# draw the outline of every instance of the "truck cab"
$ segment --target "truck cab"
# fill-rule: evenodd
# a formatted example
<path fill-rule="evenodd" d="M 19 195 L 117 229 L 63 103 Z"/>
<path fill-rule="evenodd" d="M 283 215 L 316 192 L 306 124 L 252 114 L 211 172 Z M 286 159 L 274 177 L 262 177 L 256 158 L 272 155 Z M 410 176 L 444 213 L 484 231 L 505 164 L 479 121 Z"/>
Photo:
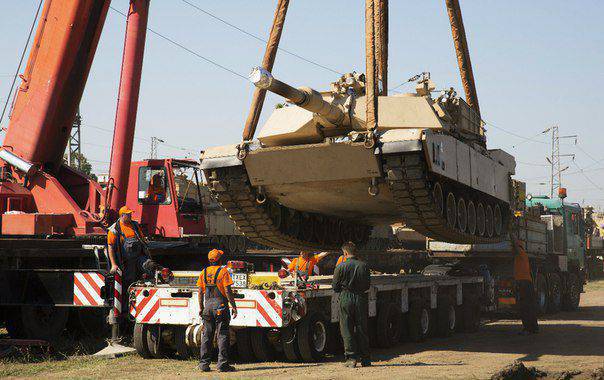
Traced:
<path fill-rule="evenodd" d="M 149 236 L 164 238 L 181 238 L 187 236 L 205 235 L 204 211 L 201 184 L 202 178 L 199 170 L 197 161 L 188 159 L 149 159 L 141 161 L 132 162 L 130 172 L 126 205 L 135 211 L 135 217 Z"/>

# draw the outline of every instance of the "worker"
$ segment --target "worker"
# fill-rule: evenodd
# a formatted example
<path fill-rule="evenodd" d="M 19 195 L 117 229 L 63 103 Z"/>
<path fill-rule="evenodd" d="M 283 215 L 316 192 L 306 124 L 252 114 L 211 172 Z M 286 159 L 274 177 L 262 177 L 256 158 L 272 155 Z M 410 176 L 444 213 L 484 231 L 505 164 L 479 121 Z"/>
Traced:
<path fill-rule="evenodd" d="M 338 266 L 344 262 L 348 261 L 347 260 L 346 256 L 343 254 L 338 258 L 335 266 L 337 267 Z"/>
<path fill-rule="evenodd" d="M 318 263 L 320 261 L 330 253 L 328 252 L 322 252 L 318 254 L 312 255 L 310 251 L 301 251 L 299 257 L 295 258 L 288 266 L 288 270 L 291 272 L 299 271 L 310 276 L 313 275 L 314 268 Z"/>
<path fill-rule="evenodd" d="M 199 289 L 199 306 L 204 328 L 201 344 L 200 353 L 201 358 L 199 368 L 205 372 L 210 371 L 211 353 L 215 331 L 217 331 L 218 358 L 217 365 L 219 372 L 230 372 L 236 369 L 229 364 L 228 354 L 229 346 L 229 328 L 231 316 L 229 310 L 228 304 L 232 305 L 232 318 L 237 318 L 237 308 L 231 287 L 233 281 L 226 267 L 221 265 L 223 251 L 214 249 L 208 253 L 209 266 L 202 271 L 197 282 Z"/>
<path fill-rule="evenodd" d="M 119 211 L 119 219 L 108 229 L 107 238 L 108 252 L 111 265 L 110 273 L 115 274 L 119 267 L 122 271 L 122 288 L 126 289 L 141 276 L 143 272 L 150 272 L 158 267 L 145 252 L 146 241 L 138 223 L 132 220 L 133 211 L 126 206 L 122 206 Z M 125 290 L 124 294 L 128 294 Z"/>
<path fill-rule="evenodd" d="M 362 367 L 371 366 L 369 347 L 368 324 L 368 292 L 370 285 L 370 272 L 367 264 L 356 257 L 356 247 L 354 243 L 348 242 L 342 246 L 345 261 L 336 267 L 333 278 L 333 291 L 339 294 L 339 319 L 340 331 L 344 345 L 346 367 L 355 368 L 359 360 Z"/>
<path fill-rule="evenodd" d="M 166 190 L 164 184 L 163 177 L 163 173 L 155 173 L 152 177 L 147 190 L 146 199 L 150 202 L 155 203 L 153 204 L 158 204 L 162 203 L 166 201 Z"/>
<path fill-rule="evenodd" d="M 514 276 L 516 287 L 516 300 L 522 321 L 523 329 L 519 334 L 526 335 L 538 333 L 538 324 L 536 314 L 535 292 L 531 274 L 529 258 L 520 240 L 512 236 L 513 242 L 512 246 L 514 253 Z"/>

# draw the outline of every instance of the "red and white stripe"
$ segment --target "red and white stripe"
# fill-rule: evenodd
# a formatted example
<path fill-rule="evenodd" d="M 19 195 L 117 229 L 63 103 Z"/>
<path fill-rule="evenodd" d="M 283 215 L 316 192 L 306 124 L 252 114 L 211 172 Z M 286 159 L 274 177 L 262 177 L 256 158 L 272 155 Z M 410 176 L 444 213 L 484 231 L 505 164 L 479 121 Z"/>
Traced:
<path fill-rule="evenodd" d="M 105 277 L 99 273 L 93 272 L 75 272 L 74 275 L 73 304 L 76 306 L 104 306 L 104 300 L 101 295 L 101 289 L 105 284 Z"/>
<path fill-rule="evenodd" d="M 122 310 L 122 272 L 119 267 L 114 275 L 114 300 L 113 313 L 115 318 L 121 316 Z"/>
<path fill-rule="evenodd" d="M 160 312 L 159 314 L 161 297 L 157 293 L 159 289 L 149 289 L 145 290 L 139 289 L 135 290 L 136 300 L 134 306 L 131 307 L 130 312 L 137 322 L 142 323 L 159 323 Z"/>
<path fill-rule="evenodd" d="M 233 325 L 237 325 L 245 320 L 245 325 L 250 325 L 258 327 L 280 327 L 282 324 L 282 307 L 280 303 L 282 291 L 273 291 L 257 290 L 255 291 L 245 292 L 245 299 L 235 299 L 239 313 L 244 318 L 235 319 L 231 321 Z M 275 299 L 269 298 L 269 293 L 277 293 L 279 302 Z"/>

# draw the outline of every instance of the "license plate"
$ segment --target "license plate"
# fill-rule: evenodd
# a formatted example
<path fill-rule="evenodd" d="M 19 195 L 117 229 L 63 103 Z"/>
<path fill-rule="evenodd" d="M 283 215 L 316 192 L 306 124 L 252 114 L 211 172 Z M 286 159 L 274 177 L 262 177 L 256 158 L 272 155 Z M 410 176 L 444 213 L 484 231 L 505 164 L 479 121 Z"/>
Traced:
<path fill-rule="evenodd" d="M 245 288 L 247 287 L 247 283 L 248 275 L 244 273 L 235 273 L 231 275 L 233 282 L 233 287 L 238 288 Z"/>

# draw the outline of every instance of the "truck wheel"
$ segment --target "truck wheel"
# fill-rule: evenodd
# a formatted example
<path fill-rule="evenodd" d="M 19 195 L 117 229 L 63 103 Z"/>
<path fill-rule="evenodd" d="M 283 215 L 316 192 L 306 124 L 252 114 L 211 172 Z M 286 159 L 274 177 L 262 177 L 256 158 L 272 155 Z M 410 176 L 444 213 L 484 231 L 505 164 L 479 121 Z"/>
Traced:
<path fill-rule="evenodd" d="M 72 318 L 74 318 L 75 325 L 78 331 L 80 331 L 84 336 L 92 338 L 104 338 L 108 336 L 110 332 L 109 324 L 107 322 L 107 311 L 103 308 L 97 308 L 95 309 L 85 308 L 83 309 L 79 309 L 73 310 Z"/>
<path fill-rule="evenodd" d="M 462 312 L 462 326 L 464 332 L 475 332 L 479 329 L 480 323 L 480 307 L 479 298 L 474 295 L 470 295 L 464 298 L 463 303 L 461 308 Z"/>
<path fill-rule="evenodd" d="M 548 293 L 547 284 L 545 278 L 542 274 L 538 274 L 534 285 L 535 289 L 536 308 L 538 315 L 543 315 L 547 313 L 548 307 Z"/>
<path fill-rule="evenodd" d="M 324 356 L 327 350 L 328 336 L 329 327 L 326 321 L 322 314 L 318 313 L 312 313 L 302 320 L 297 326 L 298 346 L 299 352 L 302 359 L 307 362 L 313 362 L 321 360 Z"/>
<path fill-rule="evenodd" d="M 438 299 L 437 318 L 437 335 L 443 337 L 447 337 L 453 334 L 456 329 L 457 325 L 457 319 L 455 303 L 452 297 L 442 297 Z"/>
<path fill-rule="evenodd" d="M 548 281 L 549 298 L 548 307 L 549 307 L 548 312 L 553 313 L 560 311 L 562 294 L 561 293 L 561 283 L 559 275 L 555 273 L 550 273 Z"/>
<path fill-rule="evenodd" d="M 174 337 L 174 341 L 177 354 L 180 359 L 185 360 L 189 359 L 191 355 L 191 351 L 188 346 L 186 342 L 186 326 L 174 326 L 173 329 Z"/>
<path fill-rule="evenodd" d="M 138 355 L 146 359 L 151 358 L 151 354 L 148 347 L 147 342 L 147 333 L 145 324 L 135 323 L 133 331 L 133 343 Z"/>
<path fill-rule="evenodd" d="M 581 294 L 580 290 L 580 286 L 578 278 L 575 274 L 570 274 L 568 280 L 567 287 L 562 299 L 562 306 L 563 310 L 572 311 L 577 310 L 580 302 L 580 296 Z"/>
<path fill-rule="evenodd" d="M 419 301 L 415 301 L 410 304 L 407 319 L 407 329 L 409 333 L 409 337 L 410 341 L 415 342 L 423 341 L 428 335 L 431 329 L 431 313 L 429 307 L 423 302 Z"/>
<path fill-rule="evenodd" d="M 164 357 L 164 351 L 161 336 L 161 325 L 150 325 L 146 324 L 146 338 L 148 349 L 152 358 L 160 359 Z"/>
<path fill-rule="evenodd" d="M 394 303 L 390 302 L 386 302 L 381 305 L 378 311 L 377 322 L 377 343 L 379 348 L 388 348 L 393 346 L 399 342 L 401 334 L 401 326 L 402 322 L 401 313 Z"/>
<path fill-rule="evenodd" d="M 252 329 L 250 333 L 250 337 L 253 354 L 258 361 L 265 362 L 273 360 L 275 356 L 274 348 L 268 338 L 266 329 L 259 328 L 255 329 Z"/>
<path fill-rule="evenodd" d="M 245 362 L 255 362 L 256 358 L 253 351 L 249 329 L 240 329 L 236 331 L 236 343 L 238 356 L 240 361 Z"/>
<path fill-rule="evenodd" d="M 65 308 L 50 306 L 23 306 L 21 309 L 21 315 L 25 336 L 29 339 L 40 339 L 52 342 L 58 338 L 65 328 L 68 320 L 69 313 L 69 309 Z"/>
<path fill-rule="evenodd" d="M 298 346 L 297 337 L 297 330 L 295 326 L 289 326 L 289 327 L 281 329 L 281 341 L 283 349 L 284 354 L 287 360 L 293 362 L 299 362 L 301 358 Z"/>

